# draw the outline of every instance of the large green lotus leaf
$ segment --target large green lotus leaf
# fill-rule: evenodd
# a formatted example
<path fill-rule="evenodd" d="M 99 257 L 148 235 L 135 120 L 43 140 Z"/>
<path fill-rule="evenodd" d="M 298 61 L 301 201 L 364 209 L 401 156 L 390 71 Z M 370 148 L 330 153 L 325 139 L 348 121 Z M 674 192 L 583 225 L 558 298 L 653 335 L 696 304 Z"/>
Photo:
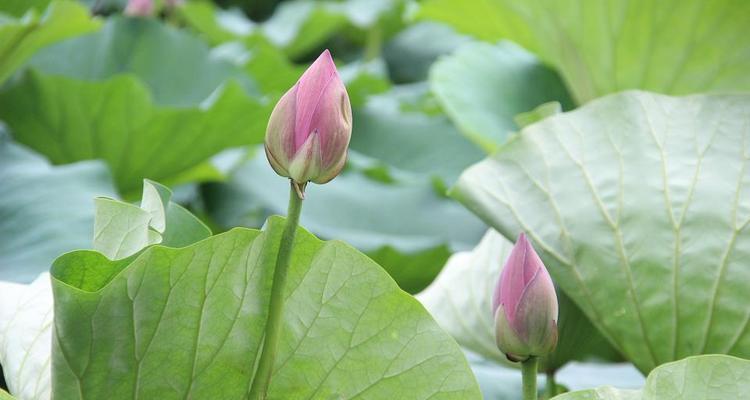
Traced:
<path fill-rule="evenodd" d="M 245 399 L 254 377 L 254 364 L 261 346 L 267 312 L 273 268 L 285 220 L 273 216 L 262 231 L 238 228 L 183 248 L 152 246 L 135 256 L 119 261 L 109 261 L 98 253 L 87 251 L 69 253 L 56 260 L 52 270 L 55 311 L 52 358 L 54 397 L 69 399 L 194 398 L 217 399 Z M 339 398 L 381 399 L 396 395 L 411 398 L 480 399 L 479 390 L 462 352 L 448 334 L 442 331 L 415 299 L 400 290 L 378 265 L 346 244 L 337 241 L 323 242 L 302 229 L 298 230 L 285 293 L 286 299 L 280 344 L 268 399 Z"/>
<path fill-rule="evenodd" d="M 0 400 L 16 400 L 16 398 L 12 396 L 4 390 L 0 389 Z"/>
<path fill-rule="evenodd" d="M 37 9 L 33 9 L 16 19 L 3 15 L 0 9 L 0 85 L 16 70 L 20 67 L 40 48 L 61 40 L 96 30 L 100 27 L 100 22 L 90 16 L 87 9 L 76 2 L 70 1 L 57 1 L 50 4 L 46 11 L 42 12 Z M 9 3 L 7 11 L 13 13 L 20 10 Z"/>
<path fill-rule="evenodd" d="M 226 148 L 262 142 L 270 105 L 262 105 L 246 95 L 238 85 L 228 84 L 207 101 L 196 107 L 183 107 L 159 106 L 154 104 L 147 88 L 137 79 L 128 75 L 121 75 L 102 82 L 89 82 L 42 74 L 32 70 L 15 85 L 0 94 L 0 118 L 4 120 L 17 140 L 44 154 L 56 165 L 89 159 L 104 159 L 111 169 L 119 189 L 125 193 L 139 190 L 143 178 L 166 181 L 198 165 L 219 151 Z"/>
<path fill-rule="evenodd" d="M 750 96 L 710 96 L 672 97 L 642 92 L 627 92 L 605 97 L 575 111 L 553 116 L 525 128 L 495 155 L 469 168 L 460 179 L 452 194 L 507 238 L 525 230 L 540 251 L 553 277 L 607 338 L 642 371 L 648 371 L 662 363 L 702 353 L 718 353 L 750 358 L 750 310 L 746 301 L 750 285 L 750 270 L 743 261 L 750 257 L 750 235 L 746 234 L 750 216 L 750 176 L 746 169 L 750 151 Z"/>
<path fill-rule="evenodd" d="M 370 97 L 364 106 L 355 110 L 351 148 L 359 152 L 400 170 L 441 179 L 449 185 L 453 184 L 462 170 L 482 158 L 483 152 L 458 132 L 445 115 L 441 113 L 430 115 L 418 109 L 409 109 L 414 97 L 427 96 L 427 87 L 423 85 L 401 85 L 386 93 Z"/>
<path fill-rule="evenodd" d="M 402 183 L 387 184 L 369 179 L 356 171 L 348 171 L 324 186 L 308 184 L 301 223 L 321 237 L 344 240 L 375 258 L 398 279 L 398 283 L 408 291 L 419 291 L 432 281 L 452 251 L 469 248 L 477 242 L 487 227 L 457 203 L 436 194 L 431 183 L 424 180 Z M 222 226 L 259 226 L 267 214 L 284 212 L 284 202 L 288 194 L 288 182 L 274 173 L 261 150 L 259 155 L 236 170 L 225 183 L 212 184 L 203 190 L 204 198 L 211 216 Z"/>
<path fill-rule="evenodd" d="M 9 281 L 30 282 L 42 272 L 48 270 L 55 258 L 65 252 L 89 247 L 93 236 L 94 196 L 114 196 L 115 192 L 110 175 L 105 165 L 99 161 L 88 161 L 62 166 L 52 166 L 42 157 L 0 136 L 0 279 Z"/>
<path fill-rule="evenodd" d="M 704 355 L 690 357 L 662 365 L 653 370 L 647 378 L 645 386 L 640 390 L 624 390 L 611 387 L 604 387 L 567 393 L 553 398 L 557 400 L 690 400 L 717 399 L 738 399 L 745 398 L 750 391 L 750 361 L 729 356 L 721 355 Z"/>
<path fill-rule="evenodd" d="M 740 39 L 750 35 L 750 3 L 743 0 L 671 0 L 654 2 L 650 0 L 612 0 L 602 1 L 568 0 L 551 2 L 543 0 L 475 0 L 456 2 L 449 0 L 432 0 L 424 3 L 420 13 L 422 17 L 447 22 L 460 31 L 491 41 L 503 38 L 510 39 L 535 52 L 544 60 L 559 70 L 579 104 L 606 94 L 634 88 L 670 94 L 685 94 L 710 91 L 750 91 L 750 42 Z"/>
<path fill-rule="evenodd" d="M 491 303 L 496 284 L 513 245 L 495 230 L 489 230 L 478 245 L 471 251 L 455 253 L 450 259 L 432 284 L 416 296 L 441 326 L 445 330 L 452 335 L 461 346 L 495 362 L 510 364 L 505 355 L 497 347 L 495 339 L 495 326 Z M 575 305 L 567 297 L 563 292 L 559 292 L 559 340 L 555 352 L 541 360 L 540 370 L 554 372 L 570 360 L 583 360 L 590 357 L 607 358 L 614 358 L 615 352 Z"/>
<path fill-rule="evenodd" d="M 207 45 L 197 38 L 184 31 L 166 25 L 155 19 L 119 17 L 110 18 L 102 29 L 96 33 L 65 41 L 40 51 L 32 60 L 31 64 L 35 69 L 51 75 L 62 75 L 80 80 L 97 81 L 106 80 L 120 74 L 133 74 L 142 80 L 150 90 L 154 102 L 161 105 L 194 106 L 201 103 L 228 79 L 233 78 L 250 91 L 254 90 L 254 84 L 239 67 L 211 52 Z"/>
<path fill-rule="evenodd" d="M 513 43 L 505 41 L 494 45 L 479 42 L 466 44 L 451 55 L 441 59 L 433 65 L 430 74 L 430 85 L 446 112 L 465 135 L 489 152 L 506 141 L 509 135 L 520 127 L 514 120 L 514 116 L 533 109 L 541 104 L 553 101 L 559 101 L 565 110 L 572 108 L 573 104 L 562 82 L 556 73 L 540 63 L 536 57 Z"/>

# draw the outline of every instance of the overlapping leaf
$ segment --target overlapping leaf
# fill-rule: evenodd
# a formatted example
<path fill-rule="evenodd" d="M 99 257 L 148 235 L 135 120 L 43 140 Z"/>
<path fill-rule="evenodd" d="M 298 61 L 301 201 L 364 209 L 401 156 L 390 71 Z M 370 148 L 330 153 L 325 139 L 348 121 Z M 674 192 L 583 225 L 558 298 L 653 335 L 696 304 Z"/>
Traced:
<path fill-rule="evenodd" d="M 525 230 L 541 252 L 553 278 L 621 352 L 644 372 L 662 363 L 701 353 L 720 353 L 750 357 L 750 310 L 745 299 L 750 287 L 750 270 L 745 262 L 750 255 L 750 235 L 746 235 L 750 217 L 750 176 L 746 167 L 750 156 L 750 98 L 746 96 L 697 96 L 677 98 L 640 92 L 629 92 L 600 99 L 576 111 L 551 117 L 525 128 L 494 156 L 466 170 L 452 194 L 507 237 Z"/>
<path fill-rule="evenodd" d="M 496 45 L 476 42 L 464 45 L 453 54 L 440 60 L 433 65 L 430 75 L 430 85 L 446 112 L 464 134 L 488 152 L 492 152 L 498 145 L 503 143 L 511 133 L 517 131 L 519 126 L 514 120 L 514 116 L 533 109 L 541 104 L 553 101 L 559 101 L 565 109 L 572 108 L 572 102 L 562 82 L 556 73 L 543 65 L 530 53 L 510 42 L 502 42 Z"/>
<path fill-rule="evenodd" d="M 615 0 L 592 2 L 584 0 L 569 0 L 550 2 L 542 0 L 476 0 L 457 2 L 450 0 L 432 0 L 424 3 L 420 13 L 422 17 L 449 23 L 458 30 L 492 42 L 502 38 L 510 39 L 535 52 L 544 60 L 558 69 L 578 102 L 583 103 L 605 94 L 636 88 L 671 94 L 685 94 L 710 91 L 750 91 L 750 76 L 746 72 L 750 66 L 750 42 L 740 39 L 750 35 L 750 3 L 743 0 L 694 0 L 686 1 Z"/>
<path fill-rule="evenodd" d="M 382 162 L 386 165 L 401 170 L 422 175 L 427 179 L 438 178 L 450 185 L 455 181 L 462 170 L 482 158 L 482 151 L 458 132 L 444 114 L 437 112 L 432 115 L 410 104 L 417 103 L 428 94 L 425 85 L 401 85 L 384 94 L 370 97 L 362 108 L 355 110 L 351 148 L 359 152 Z M 450 153 L 444 150 L 451 149 Z"/>
<path fill-rule="evenodd" d="M 155 105 L 146 87 L 132 76 L 120 76 L 101 82 L 88 82 L 30 72 L 16 85 L 0 94 L 0 118 L 6 121 L 16 139 L 47 156 L 53 163 L 61 164 L 90 159 L 103 159 L 109 165 L 119 189 L 125 193 L 138 190 L 143 178 L 168 180 L 196 166 L 219 151 L 231 147 L 262 142 L 265 122 L 269 106 L 260 104 L 246 95 L 239 86 L 231 84 L 226 86 L 214 97 L 199 107 L 181 108 Z"/>
<path fill-rule="evenodd" d="M 104 164 L 98 161 L 89 161 L 54 167 L 41 157 L 25 148 L 0 137 L 0 218 L 0 279 L 19 282 L 30 282 L 42 272 L 47 271 L 56 257 L 65 252 L 89 247 L 93 236 L 94 203 L 92 199 L 97 196 L 114 196 L 115 191 L 109 173 Z"/>
<path fill-rule="evenodd" d="M 750 361 L 728 356 L 718 355 L 704 355 L 691 357 L 678 361 L 662 365 L 652 371 L 647 378 L 644 388 L 640 390 L 625 390 L 607 386 L 594 389 L 578 391 L 564 394 L 553 398 L 557 400 L 681 400 L 718 399 L 740 399 L 745 397 L 750 390 Z"/>
<path fill-rule="evenodd" d="M 55 334 L 53 340 L 54 397 L 90 399 L 128 399 L 138 397 L 169 399 L 186 397 L 236 399 L 245 399 L 254 375 L 254 363 L 262 341 L 274 262 L 284 222 L 278 217 L 269 220 L 264 231 L 236 229 L 184 248 L 153 246 L 128 259 L 111 262 L 98 253 L 83 251 L 67 254 L 56 261 L 52 271 L 55 300 Z M 395 393 L 412 398 L 479 399 L 478 387 L 459 349 L 415 300 L 401 291 L 375 263 L 342 242 L 323 242 L 301 229 L 296 240 L 289 277 L 281 343 L 268 398 L 385 398 Z"/>

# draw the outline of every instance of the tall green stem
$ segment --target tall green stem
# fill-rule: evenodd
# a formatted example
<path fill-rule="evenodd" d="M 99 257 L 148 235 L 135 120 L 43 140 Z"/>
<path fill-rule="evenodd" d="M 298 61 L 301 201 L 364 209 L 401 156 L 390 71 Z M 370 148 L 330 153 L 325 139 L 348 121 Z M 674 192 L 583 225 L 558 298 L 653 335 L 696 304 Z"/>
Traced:
<path fill-rule="evenodd" d="M 557 385 L 555 379 L 555 371 L 547 371 L 546 376 L 547 377 L 546 382 L 546 386 L 547 398 L 550 399 L 554 397 L 557 393 Z"/>
<path fill-rule="evenodd" d="M 250 399 L 257 400 L 262 400 L 266 398 L 279 343 L 284 303 L 284 290 L 294 241 L 302 205 L 302 199 L 295 188 L 294 184 L 290 179 L 291 187 L 286 224 L 282 235 L 276 262 L 272 284 L 268 318 L 260 358 L 255 376 L 250 392 Z"/>
<path fill-rule="evenodd" d="M 536 384 L 537 378 L 537 370 L 538 358 L 531 355 L 527 360 L 522 362 L 522 370 L 523 392 L 523 400 L 537 400 L 537 388 Z"/>

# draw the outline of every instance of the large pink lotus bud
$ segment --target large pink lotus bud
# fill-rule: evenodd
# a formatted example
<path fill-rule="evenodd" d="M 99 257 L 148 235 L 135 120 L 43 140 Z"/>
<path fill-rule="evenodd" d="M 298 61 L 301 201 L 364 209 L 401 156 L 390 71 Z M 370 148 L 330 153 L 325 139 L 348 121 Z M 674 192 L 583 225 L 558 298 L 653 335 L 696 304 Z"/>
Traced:
<path fill-rule="evenodd" d="M 521 233 L 502 271 L 493 296 L 493 311 L 495 318 L 496 340 L 498 347 L 511 361 L 523 361 L 532 356 L 545 356 L 552 352 L 557 344 L 558 332 L 557 326 L 558 304 L 554 286 L 547 270 L 524 233 Z"/>
<path fill-rule="evenodd" d="M 272 113 L 268 125 L 265 138 L 265 148 L 267 157 L 272 167 L 279 175 L 291 178 L 295 183 L 303 185 L 309 181 L 321 184 L 329 181 L 339 174 L 345 164 L 352 128 L 352 117 L 350 101 L 346 90 L 328 50 L 326 49 L 304 73 L 294 86 L 279 100 Z"/>
<path fill-rule="evenodd" d="M 153 15 L 154 11 L 154 5 L 152 0 L 129 0 L 124 11 L 124 14 L 131 16 L 147 17 Z"/>

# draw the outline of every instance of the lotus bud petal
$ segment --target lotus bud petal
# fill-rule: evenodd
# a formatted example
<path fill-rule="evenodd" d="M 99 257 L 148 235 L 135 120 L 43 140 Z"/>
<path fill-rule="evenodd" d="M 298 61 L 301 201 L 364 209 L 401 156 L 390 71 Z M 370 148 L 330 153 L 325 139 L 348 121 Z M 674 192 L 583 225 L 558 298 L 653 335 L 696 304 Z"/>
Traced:
<path fill-rule="evenodd" d="M 557 324 L 558 314 L 558 304 L 554 285 L 547 270 L 524 233 L 521 233 L 502 271 L 493 296 L 493 313 L 495 318 L 496 340 L 497 346 L 511 361 L 523 361 L 532 356 L 544 356 L 550 354 L 557 344 L 558 332 Z"/>
<path fill-rule="evenodd" d="M 328 50 L 325 50 L 303 74 L 294 86 L 285 93 L 276 105 L 269 120 L 265 138 L 265 151 L 270 164 L 277 174 L 291 178 L 295 183 L 303 185 L 309 181 L 321 184 L 328 182 L 340 173 L 346 161 L 347 151 L 352 129 L 352 113 L 348 94 Z"/>
<path fill-rule="evenodd" d="M 131 16 L 147 17 L 153 15 L 154 11 L 154 5 L 152 0 L 129 0 L 124 11 L 124 14 Z"/>

